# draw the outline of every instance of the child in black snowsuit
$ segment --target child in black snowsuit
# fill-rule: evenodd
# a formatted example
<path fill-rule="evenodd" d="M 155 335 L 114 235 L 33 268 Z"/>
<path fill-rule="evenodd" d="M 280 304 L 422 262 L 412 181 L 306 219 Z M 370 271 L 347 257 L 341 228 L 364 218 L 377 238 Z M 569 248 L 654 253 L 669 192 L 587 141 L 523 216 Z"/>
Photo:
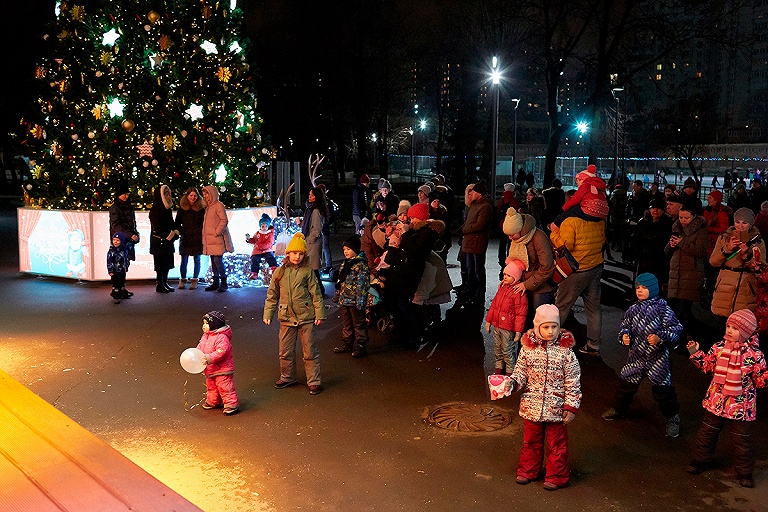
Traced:
<path fill-rule="evenodd" d="M 126 276 L 130 263 L 130 248 L 133 244 L 125 241 L 125 236 L 123 232 L 116 232 L 113 237 L 107 255 L 107 269 L 111 279 L 112 288 L 111 295 L 115 304 L 119 304 L 122 298 L 130 298 L 125 289 L 125 284 Z"/>

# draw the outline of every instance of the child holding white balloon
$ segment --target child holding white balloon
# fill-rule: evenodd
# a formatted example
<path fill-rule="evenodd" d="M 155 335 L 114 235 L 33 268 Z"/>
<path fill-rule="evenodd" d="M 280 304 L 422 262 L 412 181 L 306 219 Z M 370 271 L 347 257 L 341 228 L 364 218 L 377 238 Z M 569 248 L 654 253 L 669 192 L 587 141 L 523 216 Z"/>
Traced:
<path fill-rule="evenodd" d="M 206 377 L 207 397 L 201 408 L 210 410 L 224 407 L 223 414 L 228 415 L 239 413 L 239 403 L 234 384 L 233 376 L 234 372 L 234 361 L 231 342 L 232 334 L 231 327 L 226 324 L 226 318 L 222 312 L 214 310 L 204 314 L 202 328 L 203 334 L 197 346 L 199 350 L 203 352 L 204 373 Z"/>

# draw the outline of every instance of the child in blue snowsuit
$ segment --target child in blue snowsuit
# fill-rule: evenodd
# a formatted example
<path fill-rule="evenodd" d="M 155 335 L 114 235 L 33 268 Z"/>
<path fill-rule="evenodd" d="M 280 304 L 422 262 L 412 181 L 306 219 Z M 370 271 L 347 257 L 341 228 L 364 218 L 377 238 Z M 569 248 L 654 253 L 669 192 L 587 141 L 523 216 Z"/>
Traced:
<path fill-rule="evenodd" d="M 679 433 L 679 406 L 675 390 L 671 382 L 670 351 L 679 338 L 683 328 L 672 310 L 663 298 L 659 297 L 659 287 L 657 278 L 653 274 L 643 273 L 636 277 L 636 294 L 638 301 L 629 307 L 623 317 L 618 335 L 619 341 L 630 347 L 627 363 L 621 370 L 620 374 L 622 381 L 615 395 L 615 406 L 602 414 L 603 420 L 610 421 L 622 418 L 626 415 L 642 380 L 647 377 L 651 382 L 653 398 L 657 401 L 662 413 L 667 420 L 666 433 L 667 437 L 677 437 Z"/>
<path fill-rule="evenodd" d="M 126 275 L 130 264 L 130 248 L 134 245 L 130 242 L 126 242 L 124 233 L 118 231 L 113 236 L 110 247 L 107 254 L 107 269 L 110 276 L 112 287 L 111 296 L 115 304 L 119 304 L 122 298 L 129 298 L 125 286 Z"/>

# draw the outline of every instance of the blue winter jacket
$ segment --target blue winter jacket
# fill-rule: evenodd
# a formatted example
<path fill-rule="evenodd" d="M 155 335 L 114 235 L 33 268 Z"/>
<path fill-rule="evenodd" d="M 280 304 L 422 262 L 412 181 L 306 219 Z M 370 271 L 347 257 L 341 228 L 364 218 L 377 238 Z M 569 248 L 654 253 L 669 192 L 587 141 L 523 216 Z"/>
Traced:
<path fill-rule="evenodd" d="M 627 363 L 621 370 L 621 377 L 626 381 L 637 384 L 646 376 L 650 379 L 652 385 L 661 386 L 671 386 L 671 372 L 669 358 L 671 348 L 675 345 L 679 338 L 683 328 L 672 310 L 663 298 L 657 297 L 639 301 L 628 308 L 623 317 L 618 335 L 619 343 L 625 333 L 630 335 L 630 345 Z M 660 338 L 660 342 L 652 346 L 647 339 L 650 334 L 655 334 Z"/>

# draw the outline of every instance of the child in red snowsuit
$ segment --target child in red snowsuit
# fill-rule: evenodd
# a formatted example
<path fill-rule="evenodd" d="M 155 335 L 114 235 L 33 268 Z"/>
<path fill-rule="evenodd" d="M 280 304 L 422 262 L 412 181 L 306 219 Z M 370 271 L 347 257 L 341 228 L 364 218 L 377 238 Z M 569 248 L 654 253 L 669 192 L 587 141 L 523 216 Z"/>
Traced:
<path fill-rule="evenodd" d="M 246 233 L 246 242 L 254 245 L 251 257 L 251 271 L 249 279 L 256 279 L 260 270 L 261 261 L 266 260 L 270 268 L 270 273 L 274 272 L 277 265 L 276 259 L 273 250 L 275 240 L 274 235 L 274 229 L 272 226 L 272 219 L 264 212 L 259 222 L 259 230 L 252 238 Z"/>
<path fill-rule="evenodd" d="M 576 193 L 563 205 L 563 213 L 557 216 L 554 221 L 554 224 L 559 227 L 563 220 L 568 217 L 576 217 L 591 221 L 603 221 L 607 218 L 609 211 L 609 207 L 606 195 L 606 190 L 607 186 L 604 180 L 596 175 L 596 167 L 593 165 L 588 165 L 587 169 L 577 174 L 575 178 L 578 189 Z"/>
<path fill-rule="evenodd" d="M 197 346 L 204 354 L 207 397 L 201 408 L 206 409 L 224 408 L 223 413 L 228 416 L 239 412 L 239 403 L 234 384 L 233 376 L 234 372 L 234 361 L 231 342 L 232 330 L 226 323 L 224 314 L 215 310 L 207 313 L 203 318 L 203 334 Z"/>
<path fill-rule="evenodd" d="M 503 279 L 491 304 L 486 320 L 485 328 L 490 334 L 493 325 L 495 354 L 495 373 L 511 375 L 516 363 L 519 349 L 519 343 L 525 327 L 525 322 L 528 312 L 528 302 L 527 295 L 514 292 L 513 285 L 520 280 L 524 265 L 520 260 L 513 259 L 508 262 L 503 271 Z"/>
<path fill-rule="evenodd" d="M 509 382 L 511 391 L 522 390 L 519 413 L 524 421 L 523 433 L 524 438 L 515 482 L 523 486 L 538 478 L 544 456 L 545 439 L 547 445 L 545 482 L 543 486 L 545 490 L 553 491 L 566 486 L 569 480 L 567 424 L 573 420 L 579 408 L 582 395 L 580 387 L 580 366 L 573 350 L 575 340 L 570 332 L 560 329 L 560 312 L 554 305 L 545 304 L 538 307 L 534 319 L 534 328 L 522 336 L 522 349 Z"/>

